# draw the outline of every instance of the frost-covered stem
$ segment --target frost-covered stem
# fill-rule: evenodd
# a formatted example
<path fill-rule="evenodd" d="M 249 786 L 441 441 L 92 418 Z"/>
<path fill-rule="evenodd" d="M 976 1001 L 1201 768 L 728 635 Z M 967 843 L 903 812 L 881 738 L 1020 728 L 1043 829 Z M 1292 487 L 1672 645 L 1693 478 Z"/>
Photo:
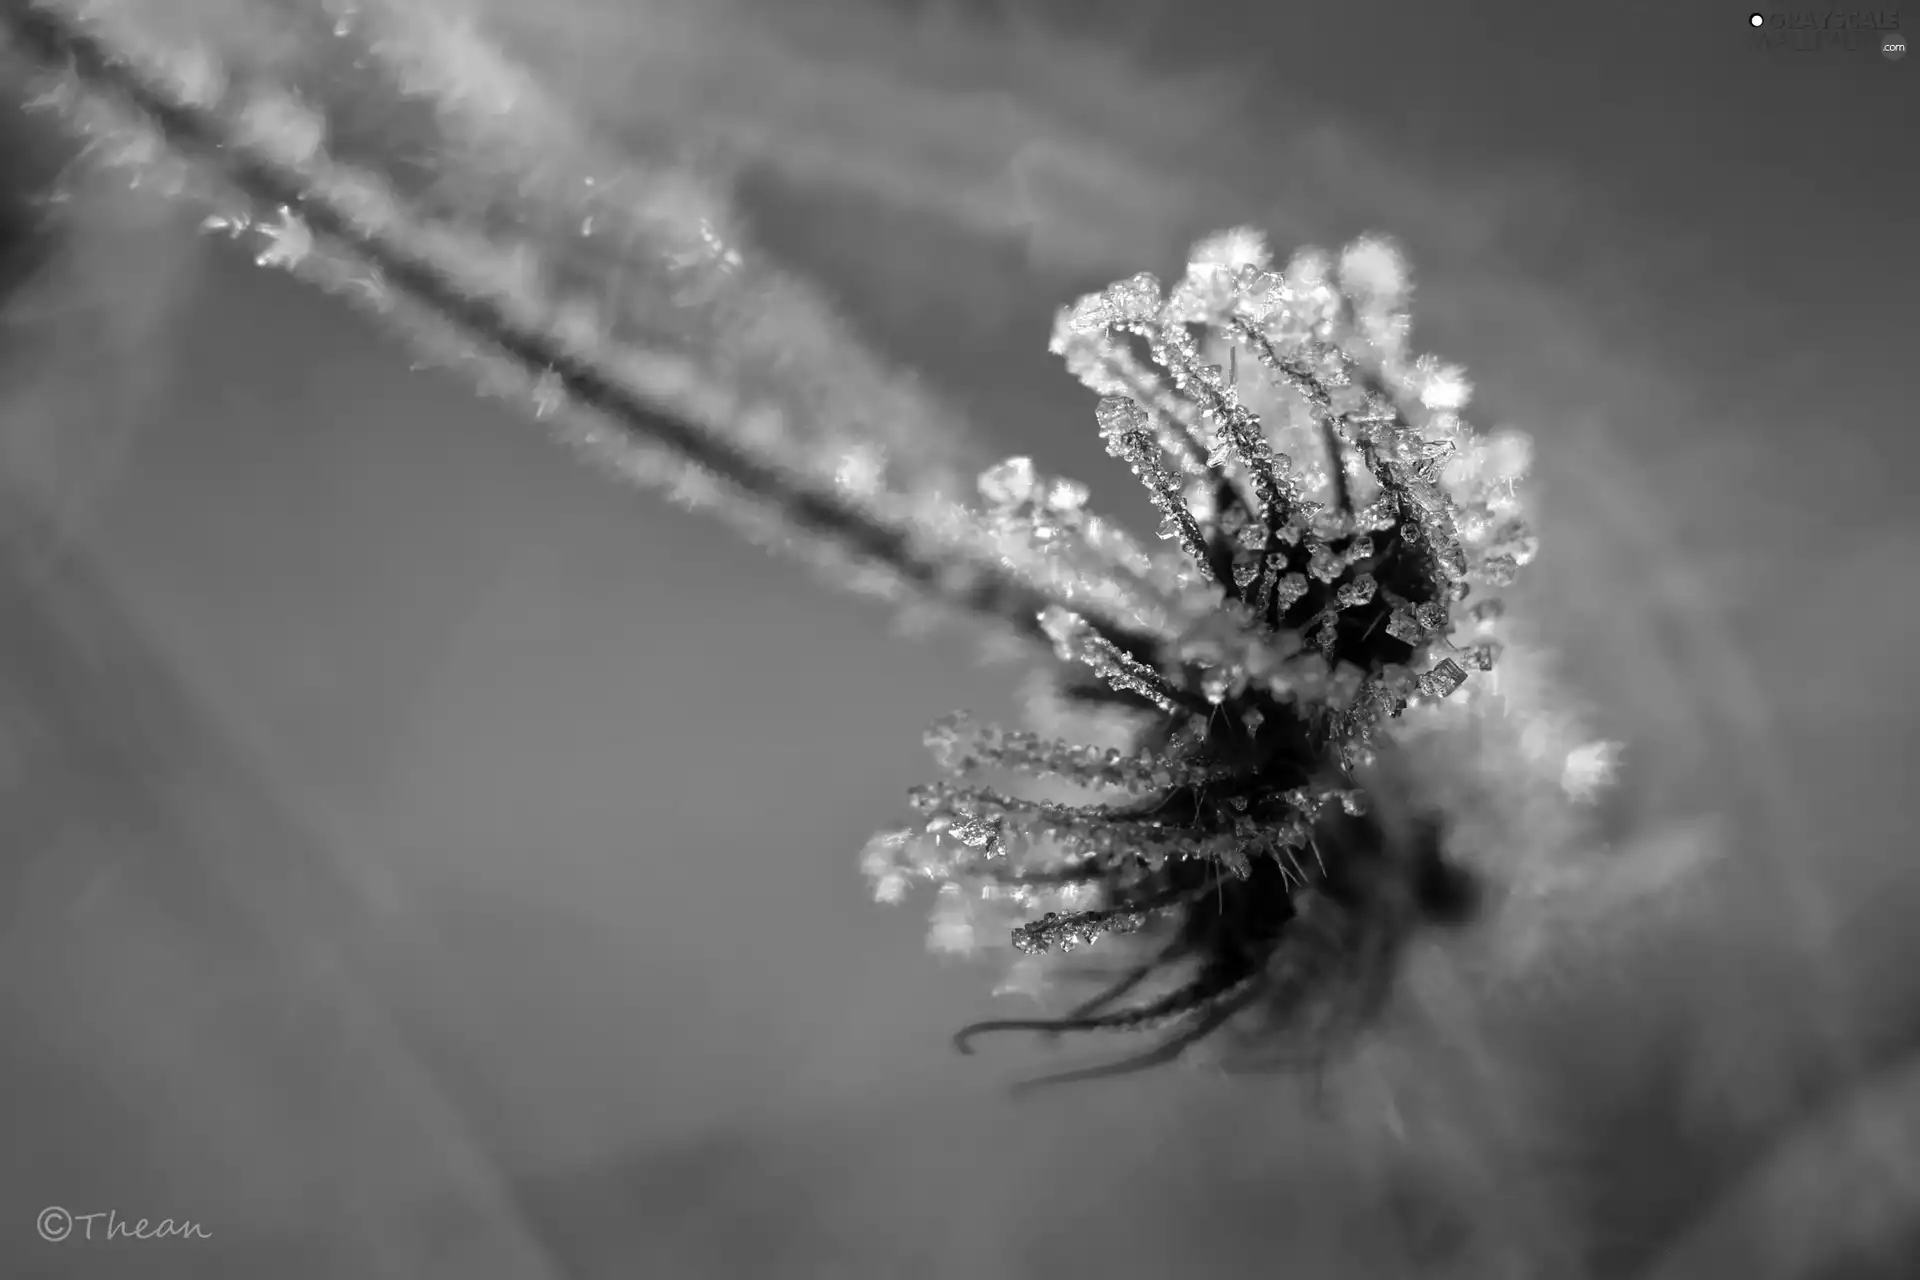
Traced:
<path fill-rule="evenodd" d="M 310 37 L 321 51 L 346 42 L 361 75 L 398 94 L 397 106 L 429 108 L 436 178 L 424 184 L 426 199 L 456 209 L 491 205 L 504 190 L 507 234 L 531 239 L 547 261 L 556 291 L 589 303 L 611 335 L 689 353 L 711 377 L 774 394 L 792 409 L 785 422 L 800 471 L 831 477 L 850 449 L 879 464 L 874 479 L 891 493 L 964 492 L 985 460 L 973 457 L 965 422 L 869 349 L 830 301 L 755 248 L 724 186 L 687 161 L 643 158 L 615 141 L 497 46 L 462 0 L 323 0 L 339 23 Z"/>
<path fill-rule="evenodd" d="M 772 509 L 777 521 L 758 520 L 759 541 L 787 542 L 796 534 L 830 543 L 836 553 L 944 606 L 998 622 L 1024 639 L 1046 644 L 1037 616 L 1060 602 L 1054 595 L 943 531 L 905 516 L 890 520 L 872 504 L 824 487 L 768 451 L 759 453 L 702 424 L 701 417 L 751 409 L 732 396 L 689 378 L 672 362 L 600 350 L 557 329 L 555 307 L 531 288 L 509 297 L 491 281 L 488 242 L 409 220 L 406 209 L 364 176 L 330 163 L 316 152 L 263 140 L 232 108 L 225 93 L 190 93 L 135 49 L 115 47 L 111 31 L 76 19 L 61 5 L 5 0 L 0 13 L 12 42 L 43 68 L 76 76 L 86 89 L 132 111 L 167 147 L 229 185 L 255 206 L 278 207 L 297 220 L 301 235 L 323 240 L 335 256 L 371 270 L 387 314 L 422 345 L 470 344 L 542 396 L 597 420 L 582 433 L 593 444 L 609 424 L 620 436 L 653 452 L 664 450 L 702 475 L 693 488 L 718 492 L 715 513 L 725 515 L 729 495 Z M 1090 624 L 1125 651 L 1148 652 L 1151 641 L 1097 617 Z M 634 370 L 654 384 L 637 388 Z"/>

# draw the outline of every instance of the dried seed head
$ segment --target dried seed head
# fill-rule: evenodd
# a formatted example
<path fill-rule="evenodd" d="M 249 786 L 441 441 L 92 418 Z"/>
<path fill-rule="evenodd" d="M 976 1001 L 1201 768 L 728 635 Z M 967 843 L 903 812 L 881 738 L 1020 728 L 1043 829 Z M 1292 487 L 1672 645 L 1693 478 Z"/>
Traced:
<path fill-rule="evenodd" d="M 945 948 L 954 934 L 950 902 L 995 895 L 1033 912 L 1005 935 L 1032 991 L 1036 959 L 1091 946 L 1141 953 L 1120 983 L 1056 1019 L 982 1024 L 978 1031 L 1171 1028 L 1160 1050 L 1091 1075 L 1153 1064 L 1235 1020 L 1283 1029 L 1334 990 L 1367 988 L 1397 943 L 1421 923 L 1458 919 L 1474 900 L 1431 823 L 1412 822 L 1380 772 L 1394 750 L 1395 722 L 1416 700 L 1431 712 L 1451 704 L 1474 673 L 1492 669 L 1497 641 L 1456 649 L 1454 608 L 1477 584 L 1504 584 L 1535 550 L 1511 485 L 1526 458 L 1517 444 L 1483 445 L 1458 416 L 1471 391 L 1462 370 L 1429 358 L 1402 359 L 1406 270 L 1387 241 L 1363 240 L 1335 261 L 1309 250 L 1275 273 L 1257 236 L 1238 230 L 1201 242 L 1183 281 L 1168 294 L 1150 274 L 1130 277 L 1061 311 L 1052 348 L 1100 398 L 1093 416 L 1109 452 L 1132 468 L 1178 555 L 1135 557 L 1109 570 L 1160 624 L 1129 646 L 1065 604 L 1046 610 L 1041 622 L 1065 664 L 1059 695 L 1133 714 L 1141 726 L 1124 749 L 1097 750 L 950 717 L 928 735 L 943 768 L 962 777 L 989 770 L 1125 794 L 1119 802 L 1034 801 L 992 788 L 943 784 L 915 792 L 921 825 L 867 860 L 877 895 L 892 899 L 909 878 L 942 885 L 933 944 Z M 1050 483 L 1015 458 L 981 477 L 990 522 L 1033 508 Z M 1471 615 L 1484 629 L 1498 619 L 1499 601 L 1476 596 Z M 1044 536 L 1071 547 L 1082 530 L 1052 523 Z M 1086 496 L 1077 486 L 1065 508 L 1079 516 Z M 1602 772 L 1584 758 L 1569 776 Z"/>

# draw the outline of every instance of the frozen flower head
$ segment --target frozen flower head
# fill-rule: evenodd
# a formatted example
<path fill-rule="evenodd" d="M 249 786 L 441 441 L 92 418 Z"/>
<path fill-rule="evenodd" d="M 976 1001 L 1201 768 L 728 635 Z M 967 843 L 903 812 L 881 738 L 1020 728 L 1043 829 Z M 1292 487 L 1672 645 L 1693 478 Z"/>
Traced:
<path fill-rule="evenodd" d="M 883 901 L 934 883 L 933 947 L 962 954 L 1005 938 L 1013 964 L 1000 987 L 1032 993 L 1084 947 L 1117 956 L 1119 979 L 1053 1019 L 986 1024 L 1051 1031 L 1164 1028 L 1158 1048 L 1083 1077 L 1166 1060 L 1215 1031 L 1243 1062 L 1319 1051 L 1343 1018 L 1370 1010 L 1407 939 L 1423 926 L 1465 919 L 1512 860 L 1484 856 L 1480 771 L 1513 760 L 1557 802 L 1590 796 L 1612 770 L 1612 756 L 1546 713 L 1506 739 L 1475 688 L 1527 687 L 1526 662 L 1505 661 L 1497 597 L 1537 550 L 1518 487 L 1529 457 L 1523 436 L 1480 437 L 1461 417 L 1471 391 L 1463 370 L 1406 351 L 1408 279 L 1396 249 L 1378 238 L 1275 265 L 1261 236 L 1241 228 L 1203 241 L 1174 287 L 1141 273 L 1061 312 L 1051 347 L 1099 398 L 1092 417 L 1107 450 L 1133 470 L 1156 512 L 1158 547 L 1094 512 L 1087 489 L 1014 458 L 980 476 L 978 510 L 952 498 L 944 416 L 889 379 L 699 202 L 632 203 L 661 176 L 583 140 L 517 90 L 512 113 L 441 86 L 429 138 L 501 203 L 503 227 L 477 226 L 391 163 L 377 136 L 392 113 L 359 106 L 395 75 L 403 98 L 470 63 L 472 48 L 302 12 L 294 27 L 333 52 L 311 65 L 174 25 L 133 0 L 47 0 L 0 10 L 0 24 L 97 158 L 165 191 L 214 206 L 210 229 L 265 238 L 257 259 L 353 299 L 426 354 L 513 398 L 614 473 L 724 518 L 751 538 L 810 556 L 840 584 L 990 624 L 1010 645 L 1050 645 L 1061 663 L 1041 704 L 1049 735 L 948 719 L 928 736 L 948 777 L 915 793 L 916 823 L 870 844 L 864 865 Z M 1454 721 L 1479 729 L 1487 747 L 1457 760 L 1449 797 L 1430 784 Z M 605 272 L 579 246 L 606 240 L 634 271 Z M 613 299 L 594 292 L 607 275 L 638 282 Z"/>
<path fill-rule="evenodd" d="M 1157 515 L 1158 547 L 1094 512 L 1087 488 L 1013 458 L 978 477 L 978 510 L 954 498 L 958 424 L 855 344 L 826 305 L 756 252 L 697 172 L 608 151 L 479 38 L 397 5 L 274 6 L 263 27 L 211 25 L 140 0 L 42 0 L 0 7 L 0 41 L 97 162 L 205 208 L 208 229 L 258 241 L 256 260 L 349 298 L 429 358 L 516 402 L 600 465 L 908 609 L 985 623 L 997 645 L 1058 655 L 1030 732 L 947 719 L 928 738 L 948 776 L 913 795 L 918 821 L 871 843 L 864 864 L 882 901 L 934 883 L 933 948 L 965 954 L 1006 939 L 1011 965 L 998 989 L 1035 995 L 1076 976 L 1060 956 L 1088 948 L 1118 961 L 1118 979 L 1053 1019 L 997 1022 L 966 1031 L 1162 1029 L 1158 1048 L 1081 1077 L 1165 1061 L 1214 1032 L 1232 1061 L 1286 1061 L 1372 1009 L 1415 931 L 1499 905 L 1484 893 L 1533 874 L 1502 832 L 1546 832 L 1612 775 L 1614 753 L 1540 696 L 1547 679 L 1503 630 L 1496 596 L 1536 552 L 1519 486 L 1530 458 L 1523 435 L 1479 436 L 1462 418 L 1472 390 L 1462 369 L 1407 351 L 1409 282 L 1398 249 L 1376 236 L 1276 265 L 1262 236 L 1243 227 L 1203 240 L 1171 289 L 1146 273 L 1119 282 L 1060 313 L 1051 348 L 1099 398 L 1092 417 L 1106 448 L 1140 480 Z M 421 180 L 413 155 L 434 155 L 450 184 Z"/>
<path fill-rule="evenodd" d="M 1100 397 L 1093 417 L 1109 453 L 1128 464 L 1156 510 L 1161 548 L 1149 551 L 1087 513 L 1085 489 L 1051 480 L 1016 458 L 983 478 L 984 521 L 1003 538 L 1026 537 L 1125 588 L 1080 597 L 1133 603 L 1098 615 L 1056 605 L 1040 618 L 1062 664 L 1046 702 L 1055 727 L 1090 712 L 1106 743 L 1098 747 L 949 717 L 927 735 L 947 779 L 915 791 L 916 824 L 875 839 L 865 863 L 882 898 L 917 880 L 938 884 L 934 945 L 943 951 L 983 937 L 997 919 L 1016 973 L 1002 988 L 1033 991 L 1035 966 L 1092 946 L 1121 953 L 1115 979 L 1054 1018 L 985 1022 L 961 1032 L 960 1047 L 985 1031 L 1163 1030 L 1147 1053 L 1048 1081 L 1116 1074 L 1165 1061 L 1218 1032 L 1229 1063 L 1276 1062 L 1324 1048 L 1332 1024 L 1373 1007 L 1403 942 L 1421 927 L 1465 921 L 1482 901 L 1478 874 L 1449 856 L 1444 817 L 1403 784 L 1398 725 L 1459 714 L 1499 655 L 1497 598 L 1536 549 L 1515 488 L 1527 456 L 1517 443 L 1484 441 L 1460 419 L 1469 386 L 1458 368 L 1404 355 L 1406 269 L 1389 243 L 1364 239 L 1337 259 L 1309 250 L 1275 271 L 1259 238 L 1237 230 L 1201 242 L 1185 277 L 1169 292 L 1150 274 L 1124 280 L 1060 312 L 1051 348 Z M 1074 792 L 1073 801 L 1035 798 L 1039 779 Z"/>

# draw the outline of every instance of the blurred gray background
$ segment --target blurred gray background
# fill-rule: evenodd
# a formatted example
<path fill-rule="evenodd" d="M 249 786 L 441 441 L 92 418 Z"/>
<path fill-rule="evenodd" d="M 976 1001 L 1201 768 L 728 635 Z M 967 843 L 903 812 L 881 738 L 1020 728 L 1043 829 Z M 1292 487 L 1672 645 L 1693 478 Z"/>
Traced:
<path fill-rule="evenodd" d="M 1756 51 L 1735 5 L 1083 3 L 579 3 L 561 15 L 495 15 L 609 122 L 706 142 L 738 163 L 743 201 L 762 243 L 830 290 L 866 334 L 978 422 L 982 461 L 1016 450 L 1092 482 L 1101 505 L 1139 520 L 1138 489 L 1097 447 L 1089 398 L 1044 351 L 1053 308 L 1133 269 L 1175 270 L 1198 233 L 1250 221 L 1287 247 L 1386 229 L 1411 251 L 1421 344 L 1469 365 L 1482 422 L 1536 434 L 1544 545 L 1527 596 L 1607 732 L 1630 742 L 1622 838 L 1706 814 L 1739 856 L 1714 893 L 1572 968 L 1555 999 L 1489 1015 L 1484 1074 L 1434 1091 L 1463 1148 L 1401 1148 L 1319 1119 L 1281 1082 L 1232 1089 L 1181 1073 L 1015 1109 L 998 1092 L 1016 1055 L 955 1061 L 945 1037 L 988 1007 L 986 974 L 925 955 L 920 911 L 869 905 L 853 854 L 928 772 L 919 730 L 952 708 L 1007 714 L 1014 682 L 955 639 L 901 640 L 886 617 L 648 497 L 615 487 L 326 300 L 106 188 L 65 241 L 13 234 L 3 359 L 9 548 L 0 621 L 0 1097 L 0 1269 L 13 1276 L 641 1276 L 1414 1275 L 1421 1231 L 1520 1235 L 1529 1179 L 1556 1187 L 1583 1225 L 1568 1273 L 1634 1274 L 1802 1117 L 1903 1058 L 1920 1024 L 1905 924 L 1920 897 L 1909 800 L 1916 698 L 1913 354 L 1920 62 Z M 209 1241 L 40 1243 L 32 1215 L 48 1205 L 202 1222 Z M 14 211 L 61 158 L 35 122 L 1 119 Z M 1429 1211 L 1435 1176 L 1479 1176 L 1463 1207 Z M 1877 1185 L 1912 1186 L 1914 1164 L 1894 1150 Z"/>

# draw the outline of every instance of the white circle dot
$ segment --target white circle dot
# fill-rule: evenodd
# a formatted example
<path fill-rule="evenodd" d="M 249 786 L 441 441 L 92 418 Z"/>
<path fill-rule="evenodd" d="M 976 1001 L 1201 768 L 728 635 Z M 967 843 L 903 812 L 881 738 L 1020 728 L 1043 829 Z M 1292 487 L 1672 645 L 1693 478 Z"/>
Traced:
<path fill-rule="evenodd" d="M 1755 12 L 1750 15 L 1749 21 L 1751 26 L 1757 28 L 1763 26 L 1765 22 L 1764 15 L 1758 12 Z"/>

